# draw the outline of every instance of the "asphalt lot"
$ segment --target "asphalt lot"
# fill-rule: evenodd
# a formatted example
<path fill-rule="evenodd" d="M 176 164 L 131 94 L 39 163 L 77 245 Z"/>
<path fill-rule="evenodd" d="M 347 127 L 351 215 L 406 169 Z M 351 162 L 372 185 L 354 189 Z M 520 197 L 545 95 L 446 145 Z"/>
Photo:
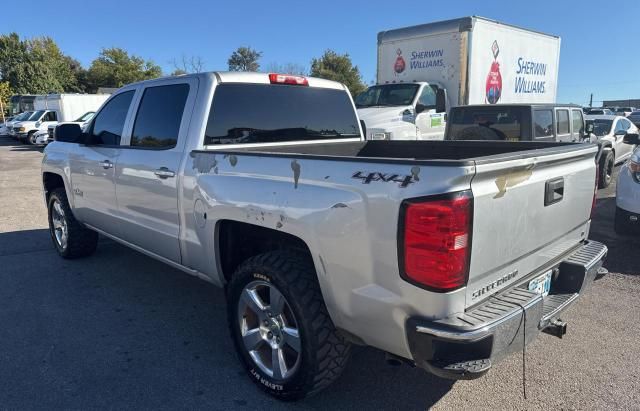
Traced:
<path fill-rule="evenodd" d="M 601 191 L 591 237 L 608 245 L 610 250 L 606 265 L 612 273 L 594 284 L 589 293 L 567 312 L 568 333 L 563 340 L 543 334 L 527 349 L 527 401 L 522 398 L 522 358 L 517 353 L 494 367 L 486 377 L 473 381 L 449 382 L 407 366 L 395 367 L 387 365 L 381 352 L 368 348 L 357 348 L 347 371 L 338 383 L 315 397 L 293 404 L 282 404 L 264 395 L 244 374 L 237 360 L 226 327 L 223 291 L 105 239 L 94 256 L 70 262 L 57 257 L 49 237 L 39 174 L 42 150 L 20 145 L 6 137 L 0 137 L 0 408 L 7 409 L 373 409 L 477 408 L 518 409 L 564 408 L 579 409 L 631 409 L 640 407 L 640 377 L 634 366 L 640 362 L 640 238 L 622 238 L 613 234 L 614 187 Z"/>

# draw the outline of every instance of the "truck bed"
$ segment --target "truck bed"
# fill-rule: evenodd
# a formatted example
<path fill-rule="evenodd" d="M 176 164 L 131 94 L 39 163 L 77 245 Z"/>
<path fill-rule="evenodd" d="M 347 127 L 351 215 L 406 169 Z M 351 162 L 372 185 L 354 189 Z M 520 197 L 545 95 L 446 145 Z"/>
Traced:
<path fill-rule="evenodd" d="M 235 153 L 244 155 L 277 156 L 290 158 L 309 157 L 315 157 L 319 159 L 334 159 L 342 161 L 364 161 L 398 163 L 412 163 L 463 165 L 478 164 L 526 158 L 542 154 L 539 150 L 544 150 L 545 154 L 569 152 L 577 149 L 584 148 L 584 144 L 570 143 L 544 142 L 465 141 L 359 141 L 355 142 L 304 144 L 252 147 L 227 149 L 215 145 L 216 150 L 204 150 L 204 152 Z"/>

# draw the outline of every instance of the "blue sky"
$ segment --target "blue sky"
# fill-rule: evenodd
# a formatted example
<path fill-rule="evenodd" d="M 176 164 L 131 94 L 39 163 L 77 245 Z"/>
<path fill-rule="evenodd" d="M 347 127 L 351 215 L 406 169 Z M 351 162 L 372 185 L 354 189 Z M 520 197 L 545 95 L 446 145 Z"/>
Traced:
<path fill-rule="evenodd" d="M 436 1 L 315 1 L 176 1 L 158 0 L 154 2 L 62 0 L 56 2 L 35 0 L 8 17 L 2 13 L 0 33 L 16 32 L 22 36 L 49 35 L 56 41 L 65 53 L 76 58 L 87 67 L 102 48 L 117 46 L 156 62 L 167 72 L 173 71 L 171 61 L 183 54 L 201 56 L 207 70 L 225 70 L 229 54 L 239 46 L 248 45 L 263 52 L 261 63 L 265 67 L 270 63 L 294 63 L 308 67 L 311 58 L 321 55 L 326 48 L 349 53 L 368 84 L 375 79 L 376 61 L 376 33 L 382 30 L 471 15 L 478 15 L 560 36 L 562 40 L 558 94 L 558 101 L 586 104 L 592 91 L 596 103 L 604 99 L 623 98 L 640 98 L 640 82 L 638 66 L 640 49 L 636 46 L 640 29 L 640 2 L 633 0 L 627 2 L 542 0 L 520 2 L 514 1 L 468 1 L 458 0 Z"/>

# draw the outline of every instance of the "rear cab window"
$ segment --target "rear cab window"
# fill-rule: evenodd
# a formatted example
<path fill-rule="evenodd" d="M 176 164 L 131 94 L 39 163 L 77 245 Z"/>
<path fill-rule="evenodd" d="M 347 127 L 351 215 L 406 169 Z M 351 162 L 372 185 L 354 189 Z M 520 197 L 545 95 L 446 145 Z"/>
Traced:
<path fill-rule="evenodd" d="M 223 83 L 216 87 L 205 133 L 204 145 L 231 144 L 267 143 L 337 139 L 360 138 L 359 122 L 348 94 L 345 90 L 292 85 L 250 84 L 244 83 Z"/>
<path fill-rule="evenodd" d="M 448 123 L 447 139 L 452 140 L 495 140 L 520 141 L 522 138 L 523 109 L 519 107 L 462 107 L 452 110 Z"/>
<path fill-rule="evenodd" d="M 556 129 L 557 135 L 566 135 L 570 133 L 569 115 L 569 111 L 566 109 L 558 109 L 556 112 Z"/>

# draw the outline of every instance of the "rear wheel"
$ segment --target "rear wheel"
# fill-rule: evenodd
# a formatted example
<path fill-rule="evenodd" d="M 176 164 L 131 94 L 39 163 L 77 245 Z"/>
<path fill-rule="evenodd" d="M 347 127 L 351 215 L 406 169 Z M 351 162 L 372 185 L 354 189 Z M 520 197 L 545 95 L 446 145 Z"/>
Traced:
<path fill-rule="evenodd" d="M 605 188 L 609 186 L 612 180 L 614 170 L 615 162 L 615 157 L 613 152 L 609 150 L 604 152 L 600 161 L 599 170 L 600 173 L 598 181 L 598 188 Z"/>
<path fill-rule="evenodd" d="M 98 238 L 98 233 L 85 227 L 79 222 L 74 217 L 68 202 L 65 190 L 64 188 L 58 188 L 51 193 L 48 200 L 48 206 L 49 228 L 52 240 L 57 251 L 60 256 L 70 259 L 82 257 L 90 255 L 96 250 Z"/>
<path fill-rule="evenodd" d="M 244 262 L 235 272 L 227 289 L 228 321 L 237 352 L 251 379 L 263 390 L 281 400 L 296 400 L 320 391 L 337 379 L 345 368 L 350 352 L 350 344 L 339 335 L 329 316 L 322 298 L 313 264 L 307 256 L 292 252 L 274 251 L 255 256 Z"/>

